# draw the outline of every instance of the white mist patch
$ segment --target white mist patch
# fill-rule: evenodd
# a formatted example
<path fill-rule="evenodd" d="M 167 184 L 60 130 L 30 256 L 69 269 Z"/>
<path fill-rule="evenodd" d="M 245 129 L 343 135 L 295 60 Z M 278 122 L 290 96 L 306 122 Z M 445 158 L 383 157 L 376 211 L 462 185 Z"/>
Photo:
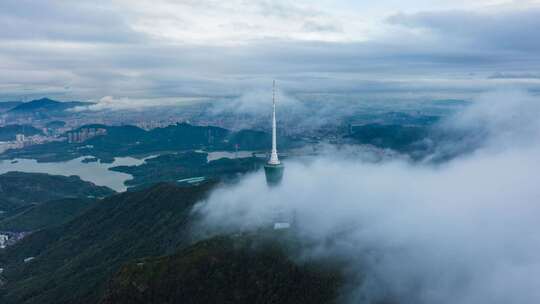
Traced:
<path fill-rule="evenodd" d="M 155 98 L 148 99 L 121 97 L 123 98 L 116 98 L 112 96 L 105 96 L 96 103 L 86 106 L 79 106 L 70 110 L 74 112 L 91 111 L 110 111 L 133 110 L 138 111 L 153 107 L 173 107 L 182 106 L 197 102 L 206 100 L 205 98 L 193 97 L 177 97 Z"/>
<path fill-rule="evenodd" d="M 235 98 L 226 102 L 224 101 L 214 106 L 211 110 L 211 114 L 218 115 L 223 113 L 232 112 L 236 114 L 268 115 L 269 109 L 271 109 L 272 102 L 271 87 L 267 90 L 257 89 L 247 91 L 237 98 Z M 275 93 L 276 95 L 276 99 L 279 105 L 290 110 L 300 107 L 300 110 L 304 110 L 303 105 L 300 104 L 299 101 L 289 95 L 282 92 L 278 87 Z"/>
<path fill-rule="evenodd" d="M 339 157 L 322 157 L 311 163 L 287 162 L 283 185 L 272 189 L 267 188 L 261 173 L 248 176 L 237 185 L 216 190 L 207 201 L 199 206 L 204 215 L 206 224 L 223 230 L 252 229 L 265 225 L 265 220 L 277 207 L 296 212 L 295 230 L 308 242 L 315 243 L 304 255 L 333 256 L 349 261 L 351 275 L 361 279 L 347 296 L 351 303 L 372 303 L 382 299 L 389 299 L 401 303 L 536 303 L 540 301 L 540 236 L 540 144 L 538 140 L 540 132 L 537 120 L 526 118 L 539 117 L 540 111 L 536 99 L 523 95 L 525 100 L 514 101 L 520 94 L 501 95 L 503 100 L 492 101 L 499 95 L 494 94 L 485 100 L 481 100 L 455 118 L 453 128 L 474 125 L 472 120 L 481 119 L 483 123 L 476 127 L 488 130 L 486 143 L 473 153 L 437 166 L 414 164 L 401 160 L 367 163 Z M 486 106 L 497 108 L 504 112 L 481 111 Z"/>
<path fill-rule="evenodd" d="M 473 106 L 448 121 L 446 127 L 455 129 L 484 130 L 491 147 L 503 148 L 519 145 L 536 145 L 540 143 L 540 120 L 538 115 L 540 114 L 540 99 L 536 96 L 532 96 L 522 91 L 512 90 L 506 90 L 487 93 L 479 96 Z"/>

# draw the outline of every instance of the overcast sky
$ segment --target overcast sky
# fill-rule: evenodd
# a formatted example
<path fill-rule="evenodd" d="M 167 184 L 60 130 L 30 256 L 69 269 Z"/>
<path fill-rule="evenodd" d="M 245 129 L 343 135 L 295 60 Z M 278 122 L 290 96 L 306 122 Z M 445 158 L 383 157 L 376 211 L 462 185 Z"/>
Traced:
<path fill-rule="evenodd" d="M 535 90 L 540 89 L 540 0 L 389 0 L 367 1 L 339 0 L 300 1 L 234 0 L 223 1 L 205 0 L 28 1 L 24 0 L 1 0 L 0 8 L 0 100 L 47 96 L 55 97 L 63 100 L 78 99 L 98 100 L 104 97 L 143 99 L 240 95 L 249 90 L 269 85 L 272 78 L 277 79 L 284 90 L 298 93 L 421 94 L 451 96 L 503 86 L 520 86 Z"/>

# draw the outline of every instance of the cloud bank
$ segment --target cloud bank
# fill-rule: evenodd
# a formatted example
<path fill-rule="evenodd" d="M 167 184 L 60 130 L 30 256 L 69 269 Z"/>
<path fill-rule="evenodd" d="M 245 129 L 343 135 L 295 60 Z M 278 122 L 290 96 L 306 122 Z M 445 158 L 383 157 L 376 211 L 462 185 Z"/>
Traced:
<path fill-rule="evenodd" d="M 540 80 L 536 77 L 490 77 L 494 75 L 537 75 L 540 68 L 538 56 L 540 46 L 536 38 L 540 9 L 536 1 L 521 1 L 517 4 L 493 5 L 493 1 L 439 1 L 437 7 L 420 0 L 401 4 L 389 0 L 371 4 L 341 0 L 337 1 L 237 1 L 219 2 L 211 0 L 197 1 L 97 1 L 90 3 L 55 1 L 44 2 L 7 0 L 0 3 L 0 100 L 48 96 L 67 100 L 82 99 L 96 100 L 104 96 L 137 99 L 240 96 L 251 90 L 260 90 L 277 78 L 288 91 L 306 93 L 335 92 L 352 92 L 375 95 L 392 94 L 442 95 L 471 94 L 509 84 L 535 90 L 540 90 Z"/>
<path fill-rule="evenodd" d="M 306 246 L 303 255 L 314 257 L 333 257 L 349 262 L 351 290 L 344 295 L 346 301 L 373 303 L 384 299 L 404 303 L 537 303 L 540 299 L 538 288 L 540 271 L 540 223 L 537 215 L 540 210 L 540 189 L 536 183 L 540 178 L 540 126 L 535 118 L 540 114 L 539 99 L 514 93 L 491 93 L 446 123 L 450 129 L 470 128 L 484 131 L 486 139 L 474 152 L 438 165 L 412 164 L 398 159 L 374 163 L 344 159 L 335 155 L 321 157 L 309 162 L 288 161 L 282 185 L 274 189 L 267 189 L 262 173 L 251 175 L 235 186 L 218 189 L 199 209 L 205 216 L 205 224 L 222 231 L 257 228 L 268 224 L 268 219 L 277 209 L 296 213 L 297 232 Z"/>

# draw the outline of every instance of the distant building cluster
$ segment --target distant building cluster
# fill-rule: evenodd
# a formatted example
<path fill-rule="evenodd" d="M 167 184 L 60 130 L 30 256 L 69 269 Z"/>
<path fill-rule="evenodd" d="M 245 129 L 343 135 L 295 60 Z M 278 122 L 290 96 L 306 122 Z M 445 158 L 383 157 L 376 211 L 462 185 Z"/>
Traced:
<path fill-rule="evenodd" d="M 175 121 L 168 120 L 164 120 L 162 121 L 144 121 L 136 122 L 135 125 L 136 126 L 140 128 L 148 131 L 157 128 L 163 128 L 175 123 L 177 122 Z"/>
<path fill-rule="evenodd" d="M 20 149 L 24 147 L 24 145 L 18 142 L 14 141 L 10 141 L 8 142 L 0 142 L 0 153 L 2 153 L 5 151 L 13 149 Z"/>
<path fill-rule="evenodd" d="M 42 133 L 47 136 L 52 136 L 56 137 L 60 136 L 66 132 L 67 132 L 72 129 L 71 128 L 63 127 L 61 128 L 41 128 Z"/>
<path fill-rule="evenodd" d="M 1 153 L 7 150 L 14 149 L 21 149 L 27 146 L 31 145 L 35 143 L 42 143 L 43 141 L 37 139 L 41 136 L 33 136 L 27 137 L 23 134 L 17 134 L 16 137 L 15 141 L 10 141 L 0 142 L 0 153 Z"/>
<path fill-rule="evenodd" d="M 28 232 L 0 232 L 0 249 L 4 249 L 9 246 L 13 245 L 17 242 L 21 240 L 26 236 L 28 235 Z"/>
<path fill-rule="evenodd" d="M 9 239 L 9 236 L 5 234 L 0 234 L 0 249 L 3 249 L 7 247 L 7 243 Z"/>
<path fill-rule="evenodd" d="M 67 133 L 68 141 L 70 143 L 80 143 L 85 142 L 85 141 L 94 137 L 99 136 L 105 135 L 107 134 L 107 130 L 103 128 L 82 128 L 75 131 L 72 131 Z"/>
<path fill-rule="evenodd" d="M 64 139 L 49 136 L 35 135 L 31 136 L 25 136 L 23 143 L 23 146 L 27 146 L 34 145 L 42 144 L 50 142 L 58 141 L 62 141 Z"/>
<path fill-rule="evenodd" d="M 4 113 L 0 119 L 0 126 L 3 126 L 13 124 L 25 125 L 30 125 L 34 124 L 35 120 L 31 117 L 12 117 L 8 115 L 5 114 Z"/>
<path fill-rule="evenodd" d="M 8 141 L 0 142 L 0 154 L 7 150 L 16 149 L 21 149 L 25 147 L 35 145 L 42 144 L 55 141 L 61 141 L 66 139 L 57 138 L 50 136 L 34 135 L 30 136 L 26 136 L 23 134 L 16 134 L 14 141 Z"/>

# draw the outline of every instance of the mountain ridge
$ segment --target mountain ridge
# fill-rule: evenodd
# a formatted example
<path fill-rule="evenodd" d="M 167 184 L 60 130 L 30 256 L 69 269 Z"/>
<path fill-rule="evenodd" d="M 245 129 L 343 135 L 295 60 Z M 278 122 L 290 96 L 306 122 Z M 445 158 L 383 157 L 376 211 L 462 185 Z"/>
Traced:
<path fill-rule="evenodd" d="M 169 256 L 142 259 L 133 261 L 125 265 L 112 278 L 100 304 L 147 304 L 170 303 L 228 303 L 245 304 L 258 303 L 262 304 L 277 303 L 289 304 L 304 303 L 335 303 L 344 280 L 338 267 L 325 267 L 321 261 L 300 262 L 291 260 L 286 251 L 286 247 L 276 239 L 267 239 L 259 234 L 234 236 L 218 236 L 200 241 Z"/>
<path fill-rule="evenodd" d="M 52 111 L 61 111 L 78 106 L 94 104 L 90 102 L 70 101 L 62 102 L 58 101 L 45 97 L 42 98 L 33 100 L 19 104 L 9 110 L 8 113 L 18 114 L 23 113 L 45 112 Z"/>
<path fill-rule="evenodd" d="M 53 175 L 42 173 L 28 173 L 12 171 L 0 175 L 0 210 L 6 212 L 6 215 L 14 214 L 16 210 L 29 207 L 33 205 L 56 199 L 70 198 L 103 197 L 116 193 L 111 189 L 82 180 L 77 176 L 68 176 Z"/>
<path fill-rule="evenodd" d="M 190 222 L 196 219 L 191 216 L 191 210 L 195 203 L 205 198 L 215 184 L 209 183 L 194 187 L 181 187 L 163 183 L 142 191 L 121 193 L 97 202 L 94 206 L 68 223 L 33 233 L 1 254 L 0 261 L 5 269 L 4 273 L 7 283 L 0 292 L 0 299 L 9 304 L 96 303 L 103 292 L 108 278 L 124 264 L 132 259 L 173 253 L 177 248 L 188 245 L 192 240 Z M 30 264 L 22 261 L 29 257 L 36 257 Z"/>

